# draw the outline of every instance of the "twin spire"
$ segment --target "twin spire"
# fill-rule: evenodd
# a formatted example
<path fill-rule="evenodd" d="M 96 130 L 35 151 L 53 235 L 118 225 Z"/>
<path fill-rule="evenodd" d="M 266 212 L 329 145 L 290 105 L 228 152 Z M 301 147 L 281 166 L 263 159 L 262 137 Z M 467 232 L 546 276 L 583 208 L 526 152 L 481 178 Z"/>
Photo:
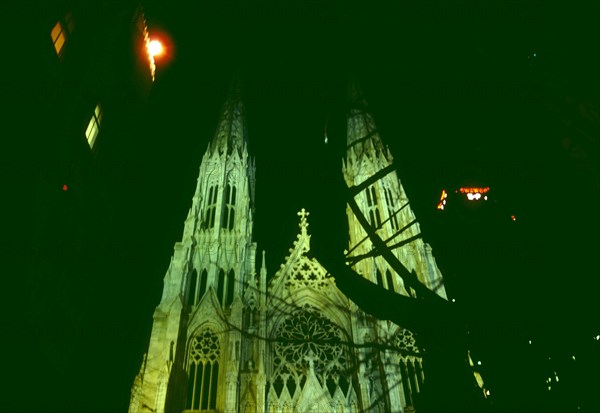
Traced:
<path fill-rule="evenodd" d="M 240 74 L 236 74 L 231 83 L 221 113 L 217 128 L 209 147 L 211 153 L 218 151 L 219 154 L 225 153 L 230 154 L 234 149 L 240 153 L 248 142 L 245 121 L 245 110 L 242 99 Z M 349 108 L 347 116 L 347 149 L 356 146 L 362 147 L 362 143 L 368 140 L 372 140 L 372 144 L 379 149 L 382 144 L 372 116 L 368 110 L 368 104 L 356 79 L 350 78 L 348 86 L 348 98 Z"/>

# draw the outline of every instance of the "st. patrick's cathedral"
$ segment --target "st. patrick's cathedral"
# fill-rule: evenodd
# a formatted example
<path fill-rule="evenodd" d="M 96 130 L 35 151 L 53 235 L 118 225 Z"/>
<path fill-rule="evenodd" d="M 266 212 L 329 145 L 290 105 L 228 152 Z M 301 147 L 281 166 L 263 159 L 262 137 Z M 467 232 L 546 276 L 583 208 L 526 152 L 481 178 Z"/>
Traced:
<path fill-rule="evenodd" d="M 129 412 L 181 413 L 202 412 L 244 413 L 255 412 L 281 413 L 286 412 L 411 412 L 427 374 L 423 369 L 421 352 L 411 331 L 387 321 L 378 320 L 364 312 L 338 289 L 331 274 L 315 259 L 306 255 L 310 250 L 309 211 L 300 210 L 297 237 L 284 261 L 274 275 L 267 272 L 264 252 L 257 257 L 257 246 L 253 238 L 255 164 L 248 151 L 248 138 L 241 95 L 233 90 L 226 99 L 215 134 L 202 159 L 195 191 L 180 241 L 175 243 L 173 254 L 165 276 L 162 297 L 153 315 L 153 325 L 148 349 L 132 387 Z M 446 295 L 441 274 L 431 253 L 431 247 L 418 236 L 420 230 L 396 171 L 386 174 L 355 196 L 356 204 L 380 237 L 396 244 L 405 241 L 402 251 L 392 250 L 396 257 L 422 284 L 444 299 Z M 358 86 L 351 86 L 347 125 L 346 154 L 341 171 L 348 187 L 359 185 L 392 163 L 392 155 L 381 139 Z M 353 269 L 371 282 L 402 295 L 414 296 L 414 292 L 380 255 L 356 261 Z M 368 256 L 374 245 L 355 214 L 348 208 L 348 256 Z"/>

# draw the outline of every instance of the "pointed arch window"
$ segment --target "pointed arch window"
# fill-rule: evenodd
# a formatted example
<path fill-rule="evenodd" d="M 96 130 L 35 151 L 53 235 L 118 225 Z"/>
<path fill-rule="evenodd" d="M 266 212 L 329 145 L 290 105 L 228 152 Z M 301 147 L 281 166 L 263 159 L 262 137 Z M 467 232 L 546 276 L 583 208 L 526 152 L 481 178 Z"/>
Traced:
<path fill-rule="evenodd" d="M 201 274 L 200 279 L 200 283 L 197 295 L 196 302 L 198 302 L 203 296 L 206 290 L 207 282 L 208 277 L 206 269 L 204 269 Z"/>
<path fill-rule="evenodd" d="M 388 290 L 393 291 L 394 291 L 393 277 L 392 274 L 389 269 L 387 271 L 386 269 L 386 274 L 387 286 Z"/>
<path fill-rule="evenodd" d="M 376 193 L 375 186 L 372 186 L 366 189 L 367 199 L 367 209 L 371 226 L 375 228 L 379 227 L 381 225 L 381 221 L 378 208 L 377 201 L 377 197 Z"/>
<path fill-rule="evenodd" d="M 225 305 L 228 306 L 232 303 L 234 295 L 234 283 L 235 275 L 233 269 L 232 269 L 228 272 L 227 279 L 227 285 L 226 298 Z"/>
<path fill-rule="evenodd" d="M 210 329 L 206 329 L 193 338 L 190 348 L 188 367 L 188 386 L 186 408 L 190 410 L 198 411 L 216 410 L 216 402 L 219 366 L 219 361 L 221 353 L 219 340 L 216 334 Z"/>
<path fill-rule="evenodd" d="M 379 269 L 376 269 L 376 272 L 377 284 L 383 288 L 384 286 L 382 274 Z"/>
<path fill-rule="evenodd" d="M 235 218 L 236 189 L 234 185 L 227 184 L 225 188 L 224 197 L 224 214 L 222 222 L 222 228 L 229 229 L 229 230 L 233 229 Z"/>
<path fill-rule="evenodd" d="M 188 305 L 191 306 L 196 305 L 202 297 L 206 289 L 207 281 L 207 272 L 204 268 L 198 280 L 198 275 L 196 269 L 194 269 L 191 275 L 190 280 L 188 295 Z"/>
<path fill-rule="evenodd" d="M 232 304 L 234 293 L 234 286 L 235 274 L 232 268 L 226 275 L 224 270 L 220 269 L 218 280 L 217 295 L 220 303 L 224 305 L 224 306 L 228 306 Z"/>
<path fill-rule="evenodd" d="M 208 198 L 207 199 L 207 204 L 206 215 L 204 224 L 206 228 L 213 228 L 215 220 L 217 199 L 218 189 L 218 185 L 214 185 L 209 188 Z"/>
<path fill-rule="evenodd" d="M 223 269 L 222 268 L 219 272 L 218 279 L 217 292 L 217 296 L 220 303 L 223 304 L 224 300 L 225 280 L 225 273 Z"/>
<path fill-rule="evenodd" d="M 390 220 L 390 224 L 393 231 L 398 229 L 398 221 L 397 214 L 395 214 L 394 207 L 394 203 L 391 190 L 390 188 L 386 188 L 384 191 L 386 203 L 388 214 Z"/>
<path fill-rule="evenodd" d="M 197 282 L 198 280 L 197 271 L 194 269 L 192 273 L 191 273 L 188 292 L 188 306 L 192 306 L 196 304 L 197 290 Z"/>

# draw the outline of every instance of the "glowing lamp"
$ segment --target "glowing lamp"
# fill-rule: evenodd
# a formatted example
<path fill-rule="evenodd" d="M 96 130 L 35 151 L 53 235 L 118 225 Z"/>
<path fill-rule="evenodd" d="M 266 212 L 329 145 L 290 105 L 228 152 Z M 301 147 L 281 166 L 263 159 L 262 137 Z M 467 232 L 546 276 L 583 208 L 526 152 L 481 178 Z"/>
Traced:
<path fill-rule="evenodd" d="M 153 40 L 148 43 L 148 52 L 152 57 L 160 55 L 165 51 L 161 42 L 157 40 Z"/>
<path fill-rule="evenodd" d="M 63 192 L 64 191 L 67 191 L 68 189 L 68 187 L 65 183 L 62 187 Z"/>

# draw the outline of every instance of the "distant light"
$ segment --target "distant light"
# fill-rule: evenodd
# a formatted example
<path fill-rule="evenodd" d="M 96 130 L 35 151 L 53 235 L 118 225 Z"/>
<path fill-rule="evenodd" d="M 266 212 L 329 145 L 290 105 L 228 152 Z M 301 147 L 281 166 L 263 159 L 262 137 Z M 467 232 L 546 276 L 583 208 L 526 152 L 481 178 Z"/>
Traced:
<path fill-rule="evenodd" d="M 532 344 L 532 340 L 530 340 L 527 342 L 531 345 Z"/>
<path fill-rule="evenodd" d="M 574 354 L 572 357 L 573 362 L 574 361 L 576 361 L 576 358 Z"/>
<path fill-rule="evenodd" d="M 484 196 L 484 200 L 488 201 L 486 200 L 488 200 L 488 196 Z"/>
<path fill-rule="evenodd" d="M 536 57 L 538 55 L 535 53 L 533 53 L 533 56 Z"/>
<path fill-rule="evenodd" d="M 451 300 L 453 303 L 456 302 L 455 298 L 451 298 L 453 299 Z"/>
<path fill-rule="evenodd" d="M 491 189 L 488 187 L 462 187 L 459 189 L 461 193 L 486 193 Z"/>
<path fill-rule="evenodd" d="M 481 361 L 477 361 L 477 365 L 481 366 L 482 365 Z"/>
<path fill-rule="evenodd" d="M 462 187 L 459 189 L 461 193 L 466 194 L 469 201 L 470 200 L 479 200 L 483 194 L 487 193 L 489 191 L 489 187 Z M 483 198 L 487 200 L 487 197 Z"/>
<path fill-rule="evenodd" d="M 148 50 L 149 54 L 153 57 L 162 54 L 164 50 L 163 46 L 160 41 L 156 40 L 153 40 L 148 43 Z"/>
<path fill-rule="evenodd" d="M 489 396 L 490 396 L 490 391 L 488 390 L 486 390 L 486 395 Z"/>
<path fill-rule="evenodd" d="M 595 338 L 596 341 L 600 341 L 600 335 L 597 335 Z"/>
<path fill-rule="evenodd" d="M 67 191 L 68 189 L 68 187 L 65 183 L 62 187 L 63 192 L 64 191 Z"/>
<path fill-rule="evenodd" d="M 516 216 L 515 215 L 511 215 L 511 217 L 510 217 L 512 221 L 516 221 Z"/>
<path fill-rule="evenodd" d="M 446 189 L 443 189 L 441 194 L 440 201 L 437 206 L 437 209 L 442 210 L 443 210 L 446 203 L 447 194 L 445 190 Z"/>

